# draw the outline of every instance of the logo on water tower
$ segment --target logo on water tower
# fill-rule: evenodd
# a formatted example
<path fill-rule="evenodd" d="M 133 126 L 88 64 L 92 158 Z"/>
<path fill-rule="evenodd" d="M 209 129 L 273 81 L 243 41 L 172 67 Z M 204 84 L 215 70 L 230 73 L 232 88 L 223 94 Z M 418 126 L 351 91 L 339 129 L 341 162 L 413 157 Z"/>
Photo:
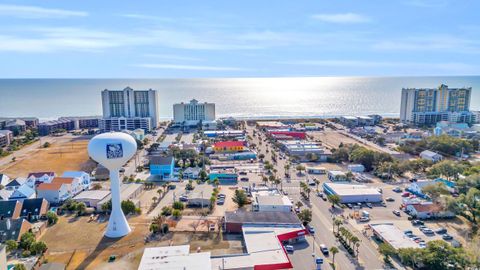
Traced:
<path fill-rule="evenodd" d="M 106 153 L 107 159 L 113 159 L 122 158 L 123 156 L 123 151 L 122 144 L 120 143 L 116 143 L 114 144 L 107 144 L 106 147 Z"/>

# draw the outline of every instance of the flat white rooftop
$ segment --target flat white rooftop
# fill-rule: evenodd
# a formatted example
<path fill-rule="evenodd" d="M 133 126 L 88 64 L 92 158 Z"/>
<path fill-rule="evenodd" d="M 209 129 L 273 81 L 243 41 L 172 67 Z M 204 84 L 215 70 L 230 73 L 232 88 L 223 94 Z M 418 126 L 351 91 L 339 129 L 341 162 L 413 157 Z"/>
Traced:
<path fill-rule="evenodd" d="M 223 269 L 252 269 L 256 266 L 261 265 L 284 264 L 289 263 L 289 259 L 282 246 L 277 236 L 287 233 L 303 230 L 304 228 L 300 226 L 271 227 L 253 226 L 243 226 L 243 234 L 246 247 L 247 253 L 238 255 L 228 256 L 220 258 L 212 258 L 212 270 Z"/>
<path fill-rule="evenodd" d="M 145 248 L 138 270 L 162 270 L 166 269 L 173 270 L 212 270 L 210 255 L 210 252 L 193 253 L 189 253 L 190 245 L 182 245 L 180 246 L 173 246 L 159 247 Z"/>
<path fill-rule="evenodd" d="M 370 224 L 370 226 L 374 232 L 382 238 L 386 242 L 396 249 L 403 248 L 419 248 L 418 244 L 409 238 L 399 229 L 392 223 L 382 223 L 380 224 Z"/>
<path fill-rule="evenodd" d="M 365 185 L 348 184 L 338 183 L 324 183 L 324 185 L 331 189 L 333 191 L 338 195 L 340 196 L 355 195 L 380 195 L 381 197 L 381 193 L 375 188 L 372 188 Z"/>

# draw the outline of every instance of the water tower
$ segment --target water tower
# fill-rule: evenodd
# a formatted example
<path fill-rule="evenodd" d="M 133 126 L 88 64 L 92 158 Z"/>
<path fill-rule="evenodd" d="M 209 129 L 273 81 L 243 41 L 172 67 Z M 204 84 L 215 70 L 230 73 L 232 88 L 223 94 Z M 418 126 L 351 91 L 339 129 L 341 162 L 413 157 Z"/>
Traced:
<path fill-rule="evenodd" d="M 110 173 L 112 209 L 105 235 L 110 238 L 115 238 L 127 235 L 131 230 L 121 208 L 120 185 L 119 171 L 121 167 L 133 157 L 137 149 L 137 145 L 133 137 L 127 134 L 118 132 L 111 132 L 98 135 L 91 139 L 88 145 L 88 152 L 91 158 L 108 169 Z"/>

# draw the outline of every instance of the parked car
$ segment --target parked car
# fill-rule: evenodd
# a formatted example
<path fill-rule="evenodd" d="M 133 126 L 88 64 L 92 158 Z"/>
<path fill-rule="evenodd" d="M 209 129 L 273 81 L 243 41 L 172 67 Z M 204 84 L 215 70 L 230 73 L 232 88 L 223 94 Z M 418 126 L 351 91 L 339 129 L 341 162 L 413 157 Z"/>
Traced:
<path fill-rule="evenodd" d="M 419 248 L 426 248 L 426 243 L 422 242 L 424 243 L 420 242 L 422 243 L 419 243 Z"/>
<path fill-rule="evenodd" d="M 447 233 L 447 229 L 443 228 L 438 228 L 440 229 L 435 230 L 435 233 L 440 234 L 446 234 Z"/>
<path fill-rule="evenodd" d="M 315 235 L 315 230 L 313 226 L 309 226 L 308 229 L 309 233 L 313 235 L 314 233 Z"/>
<path fill-rule="evenodd" d="M 386 203 L 383 201 L 382 200 L 381 204 L 383 207 L 387 207 Z"/>
<path fill-rule="evenodd" d="M 402 192 L 402 189 L 400 187 L 396 187 L 391 190 L 398 193 Z"/>
<path fill-rule="evenodd" d="M 321 252 L 325 255 L 327 256 L 329 255 L 329 251 L 326 245 L 325 244 L 321 244 L 320 247 Z"/>
<path fill-rule="evenodd" d="M 410 193 L 408 192 L 404 192 L 404 194 L 403 192 L 401 196 L 404 197 L 409 197 L 410 195 Z"/>
<path fill-rule="evenodd" d="M 353 207 L 353 205 L 349 203 L 347 205 L 348 208 L 352 209 Z"/>
<path fill-rule="evenodd" d="M 249 181 L 249 178 L 247 177 L 243 177 L 239 179 L 242 181 Z"/>
<path fill-rule="evenodd" d="M 445 233 L 445 234 L 442 235 L 442 239 L 445 240 L 451 240 L 454 238 L 450 235 Z"/>
<path fill-rule="evenodd" d="M 400 211 L 396 210 L 393 210 L 392 213 L 397 216 L 400 217 L 401 215 Z"/>
<path fill-rule="evenodd" d="M 319 192 L 318 191 L 317 196 L 323 198 L 324 196 L 325 195 L 321 192 Z"/>
<path fill-rule="evenodd" d="M 424 225 L 424 222 L 420 220 L 413 220 L 411 221 L 412 225 L 416 226 L 420 225 Z"/>
<path fill-rule="evenodd" d="M 371 209 L 372 208 L 373 208 L 372 204 L 370 203 L 366 203 L 366 206 Z"/>
<path fill-rule="evenodd" d="M 405 230 L 404 233 L 405 235 L 412 234 L 413 234 L 412 230 Z"/>
<path fill-rule="evenodd" d="M 370 220 L 370 218 L 368 217 L 361 217 L 359 220 L 359 222 L 369 222 Z"/>
<path fill-rule="evenodd" d="M 225 202 L 225 200 L 221 198 L 222 199 L 218 199 L 217 201 L 217 205 L 223 205 Z"/>
<path fill-rule="evenodd" d="M 395 199 L 391 197 L 387 197 L 385 200 L 388 202 L 392 202 L 396 200 Z"/>
<path fill-rule="evenodd" d="M 290 253 L 293 253 L 294 251 L 294 247 L 291 245 L 285 245 L 285 250 Z"/>
<path fill-rule="evenodd" d="M 426 235 L 433 235 L 434 233 L 431 229 L 427 228 L 421 231 Z"/>
<path fill-rule="evenodd" d="M 247 172 L 242 171 L 238 173 L 241 175 L 247 175 Z"/>
<path fill-rule="evenodd" d="M 226 195 L 224 194 L 218 194 L 217 196 L 218 198 L 222 198 L 225 199 L 226 197 Z"/>
<path fill-rule="evenodd" d="M 179 201 L 183 202 L 187 202 L 188 201 L 188 197 L 184 195 L 179 197 Z"/>

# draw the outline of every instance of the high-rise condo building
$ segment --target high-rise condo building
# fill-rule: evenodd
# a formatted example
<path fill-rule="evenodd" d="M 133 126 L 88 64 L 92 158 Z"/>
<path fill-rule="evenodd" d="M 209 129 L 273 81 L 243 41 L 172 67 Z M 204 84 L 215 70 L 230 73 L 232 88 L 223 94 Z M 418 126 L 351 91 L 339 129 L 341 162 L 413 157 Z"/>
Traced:
<path fill-rule="evenodd" d="M 159 119 L 158 106 L 158 98 L 157 91 L 152 89 L 146 90 L 134 90 L 129 87 L 122 90 L 106 90 L 102 91 L 102 99 L 103 117 L 99 123 L 99 126 L 102 131 L 115 131 L 128 130 L 143 129 L 147 131 L 157 128 Z"/>
<path fill-rule="evenodd" d="M 196 125 L 200 122 L 204 123 L 207 122 L 211 122 L 215 120 L 215 103 L 199 103 L 197 100 L 193 99 L 188 103 L 179 103 L 173 105 L 173 111 L 174 123 L 189 126 Z"/>
<path fill-rule="evenodd" d="M 437 88 L 403 88 L 401 96 L 400 122 L 418 125 L 427 125 L 434 124 L 440 121 L 471 123 L 475 122 L 475 114 L 469 111 L 472 88 L 449 88 L 443 84 Z"/>

